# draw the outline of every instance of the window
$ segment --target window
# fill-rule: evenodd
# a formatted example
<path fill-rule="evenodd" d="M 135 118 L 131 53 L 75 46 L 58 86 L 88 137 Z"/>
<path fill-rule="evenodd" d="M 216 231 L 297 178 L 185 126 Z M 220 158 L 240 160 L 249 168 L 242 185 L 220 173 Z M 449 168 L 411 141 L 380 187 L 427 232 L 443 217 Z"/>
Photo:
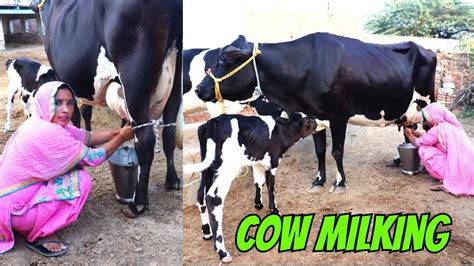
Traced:
<path fill-rule="evenodd" d="M 21 21 L 20 19 L 14 19 L 9 21 L 9 27 L 10 33 L 20 33 L 22 32 Z"/>
<path fill-rule="evenodd" d="M 28 33 L 37 33 L 38 31 L 37 27 L 37 23 L 36 19 L 28 19 L 26 20 L 25 21 L 25 31 Z"/>

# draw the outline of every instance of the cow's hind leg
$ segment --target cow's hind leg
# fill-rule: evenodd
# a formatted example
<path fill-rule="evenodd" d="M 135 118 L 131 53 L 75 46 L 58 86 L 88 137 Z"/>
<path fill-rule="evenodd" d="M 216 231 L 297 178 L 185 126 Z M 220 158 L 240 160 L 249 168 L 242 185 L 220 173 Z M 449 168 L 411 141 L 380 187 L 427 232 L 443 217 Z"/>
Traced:
<path fill-rule="evenodd" d="M 206 196 L 206 204 L 208 208 L 210 222 L 212 233 L 214 237 L 214 247 L 222 262 L 231 262 L 232 258 L 226 249 L 222 230 L 223 216 L 223 210 L 225 198 L 230 188 L 232 181 L 239 172 L 240 166 L 236 165 L 232 162 L 224 162 L 218 170 L 219 175 L 214 182 Z"/>
<path fill-rule="evenodd" d="M 329 191 L 331 193 L 336 193 L 334 194 L 340 193 L 345 191 L 346 185 L 346 180 L 345 173 L 343 167 L 343 159 L 345 136 L 347 124 L 347 120 L 338 120 L 336 121 L 331 121 L 331 130 L 333 147 L 332 148 L 332 155 L 336 161 L 337 167 L 337 172 L 336 179 L 333 184 Z"/>
<path fill-rule="evenodd" d="M 269 208 L 271 213 L 275 214 L 279 214 L 279 210 L 277 208 L 277 203 L 276 205 L 274 186 L 275 188 L 275 176 L 277 169 L 278 168 L 274 168 L 266 171 L 265 174 L 268 191 L 269 201 Z"/>
<path fill-rule="evenodd" d="M 177 175 L 174 163 L 174 152 L 176 145 L 175 137 L 176 133 L 176 127 L 164 127 L 162 135 L 163 141 L 163 149 L 166 157 L 167 163 L 167 169 L 165 187 L 169 189 L 182 189 L 182 181 Z M 179 77 L 175 77 L 174 84 L 170 95 L 164 109 L 163 114 L 163 118 L 164 124 L 176 123 L 178 113 L 180 104 L 182 100 L 181 91 L 181 80 L 180 75 Z M 180 64 L 177 64 L 177 70 L 179 66 L 180 68 Z M 177 73 L 181 73 L 178 70 Z"/>
<path fill-rule="evenodd" d="M 326 129 L 325 129 L 313 135 L 313 139 L 315 144 L 315 150 L 318 161 L 318 172 L 316 178 L 312 183 L 306 190 L 311 193 L 316 192 L 318 193 L 322 192 L 322 189 L 326 180 L 325 158 L 326 154 Z"/>
<path fill-rule="evenodd" d="M 92 106 L 90 105 L 83 104 L 81 107 L 81 114 L 85 124 L 85 128 L 87 131 L 91 131 L 91 126 L 92 110 Z"/>
<path fill-rule="evenodd" d="M 214 177 L 216 172 L 215 169 L 220 166 L 222 160 L 214 160 L 213 165 L 206 169 L 201 173 L 201 179 L 200 186 L 197 193 L 197 205 L 199 209 L 201 218 L 202 226 L 203 240 L 211 240 L 212 236 L 210 229 L 209 218 L 209 214 L 204 197 L 209 190 L 213 182 Z M 205 124 L 198 128 L 198 136 L 200 145 L 201 161 L 202 161 L 206 158 L 207 150 L 207 125 Z M 218 155 L 220 158 L 220 153 Z"/>
<path fill-rule="evenodd" d="M 9 82 L 8 89 L 8 94 L 6 107 L 7 113 L 7 120 L 5 124 L 4 133 L 9 132 L 7 131 L 11 130 L 12 124 L 11 120 L 12 112 L 13 108 L 14 98 L 17 92 L 17 89 L 11 86 Z"/>
<path fill-rule="evenodd" d="M 197 202 L 196 204 L 200 212 L 201 219 L 202 225 L 201 230 L 202 228 L 203 238 L 205 240 L 210 240 L 212 237 L 209 221 L 209 214 L 204 197 L 204 196 L 209 190 L 212 184 L 213 178 L 215 174 L 215 169 L 211 167 L 205 170 L 201 174 L 201 181 L 200 186 L 197 193 Z"/>
<path fill-rule="evenodd" d="M 22 93 L 21 99 L 24 107 L 25 113 L 28 118 L 31 117 L 32 113 L 31 112 L 31 103 L 29 101 L 30 95 L 26 93 L 24 93 L 23 95 Z"/>
<path fill-rule="evenodd" d="M 71 121 L 75 127 L 80 128 L 81 128 L 81 113 L 77 103 L 77 101 L 75 105 L 74 103 L 74 110 L 71 119 Z"/>
<path fill-rule="evenodd" d="M 255 208 L 260 211 L 263 207 L 262 200 L 262 189 L 265 183 L 265 169 L 260 166 L 253 166 L 253 171 L 254 181 L 256 189 L 255 204 Z"/>

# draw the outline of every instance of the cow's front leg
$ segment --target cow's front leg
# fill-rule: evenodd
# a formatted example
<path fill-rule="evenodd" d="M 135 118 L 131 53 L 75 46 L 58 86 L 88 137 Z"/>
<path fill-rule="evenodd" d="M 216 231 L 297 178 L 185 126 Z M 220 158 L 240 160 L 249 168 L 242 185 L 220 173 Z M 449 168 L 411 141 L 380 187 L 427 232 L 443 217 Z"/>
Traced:
<path fill-rule="evenodd" d="M 219 175 L 214 182 L 206 196 L 206 204 L 209 214 L 209 218 L 212 234 L 214 237 L 214 247 L 222 262 L 228 263 L 232 261 L 232 257 L 225 247 L 225 243 L 223 233 L 223 210 L 225 198 L 229 190 L 233 180 L 238 174 L 240 167 L 232 163 L 234 162 L 223 162 L 222 166 L 218 170 Z"/>
<path fill-rule="evenodd" d="M 176 135 L 176 127 L 164 127 L 162 133 L 163 141 L 163 149 L 166 157 L 167 165 L 166 179 L 165 183 L 165 187 L 169 189 L 182 189 L 182 180 L 178 176 L 176 172 L 174 161 L 174 153 L 176 145 L 175 137 Z M 182 100 L 181 92 L 180 79 L 180 75 L 179 78 L 177 76 L 174 80 L 179 79 L 179 84 L 174 85 L 170 96 L 165 106 L 163 113 L 163 118 L 164 124 L 176 123 L 180 104 Z"/>
<path fill-rule="evenodd" d="M 266 181 L 268 190 L 269 202 L 269 208 L 271 213 L 275 214 L 279 214 L 279 209 L 278 211 L 277 206 L 275 198 L 275 189 L 274 191 L 275 183 L 275 176 L 277 169 L 277 167 L 270 169 L 265 172 Z"/>
<path fill-rule="evenodd" d="M 262 198 L 262 189 L 265 183 L 265 169 L 260 166 L 253 166 L 253 171 L 254 181 L 256 189 L 255 204 L 255 208 L 260 211 L 263 207 Z"/>
<path fill-rule="evenodd" d="M 148 196 L 148 189 L 150 170 L 154 155 L 155 136 L 152 127 L 147 126 L 136 130 L 135 135 L 136 138 L 135 147 L 139 164 L 138 173 L 138 183 L 136 188 L 133 202 L 128 205 L 128 212 L 126 208 L 123 213 L 130 218 L 136 218 L 140 214 L 144 213 L 147 208 L 149 203 Z M 144 121 L 139 124 L 145 123 Z"/>
<path fill-rule="evenodd" d="M 316 178 L 312 183 L 306 190 L 311 193 L 316 192 L 322 192 L 322 189 L 326 180 L 325 158 L 326 154 L 326 131 L 325 129 L 317 133 L 313 134 L 313 138 L 315 145 L 315 150 L 318 161 L 318 172 Z"/>
<path fill-rule="evenodd" d="M 333 184 L 329 191 L 331 193 L 336 193 L 334 194 L 340 193 L 345 191 L 346 185 L 346 179 L 343 167 L 343 159 L 345 136 L 347 124 L 347 120 L 338 120 L 336 121 L 331 121 L 331 130 L 333 147 L 332 148 L 332 155 L 336 161 L 337 167 L 337 172 L 336 179 Z"/>

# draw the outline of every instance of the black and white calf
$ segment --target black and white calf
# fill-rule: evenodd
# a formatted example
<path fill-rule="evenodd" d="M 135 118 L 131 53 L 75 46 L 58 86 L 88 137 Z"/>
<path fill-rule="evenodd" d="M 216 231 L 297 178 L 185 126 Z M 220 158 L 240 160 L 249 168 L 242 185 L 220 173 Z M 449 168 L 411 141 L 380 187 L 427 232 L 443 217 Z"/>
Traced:
<path fill-rule="evenodd" d="M 199 127 L 198 134 L 200 145 L 202 163 L 188 166 L 184 171 L 193 172 L 202 171 L 201 182 L 197 196 L 197 204 L 201 212 L 203 239 L 209 239 L 214 235 L 214 246 L 222 262 L 230 262 L 232 258 L 225 248 L 222 229 L 224 201 L 233 180 L 238 174 L 241 167 L 245 165 L 252 166 L 256 189 L 255 207 L 259 210 L 263 207 L 262 203 L 261 190 L 264 184 L 267 183 L 269 198 L 269 208 L 272 213 L 278 213 L 274 195 L 275 176 L 280 161 L 284 153 L 294 144 L 301 139 L 311 134 L 315 129 L 317 125 L 315 121 L 299 113 L 294 113 L 288 119 L 277 117 L 261 116 L 222 115 L 212 119 Z"/>
<path fill-rule="evenodd" d="M 8 59 L 6 62 L 6 67 L 8 79 L 8 95 L 6 107 L 7 113 L 7 120 L 5 124 L 4 133 L 10 130 L 12 126 L 11 117 L 15 95 L 20 90 L 20 97 L 24 107 L 25 113 L 28 117 L 31 116 L 31 112 L 29 98 L 34 96 L 39 87 L 46 82 L 58 80 L 55 73 L 51 67 L 39 63 L 26 58 L 19 58 L 15 59 Z"/>

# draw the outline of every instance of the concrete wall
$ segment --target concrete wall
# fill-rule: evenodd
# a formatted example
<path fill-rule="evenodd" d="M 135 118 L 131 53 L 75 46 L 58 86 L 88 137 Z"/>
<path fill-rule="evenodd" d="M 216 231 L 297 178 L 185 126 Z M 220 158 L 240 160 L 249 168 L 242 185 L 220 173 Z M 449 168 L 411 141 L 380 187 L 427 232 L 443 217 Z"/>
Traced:
<path fill-rule="evenodd" d="M 4 20 L 0 19 L 0 51 L 3 50 L 5 50 L 5 43 L 4 34 L 3 21 Z"/>

